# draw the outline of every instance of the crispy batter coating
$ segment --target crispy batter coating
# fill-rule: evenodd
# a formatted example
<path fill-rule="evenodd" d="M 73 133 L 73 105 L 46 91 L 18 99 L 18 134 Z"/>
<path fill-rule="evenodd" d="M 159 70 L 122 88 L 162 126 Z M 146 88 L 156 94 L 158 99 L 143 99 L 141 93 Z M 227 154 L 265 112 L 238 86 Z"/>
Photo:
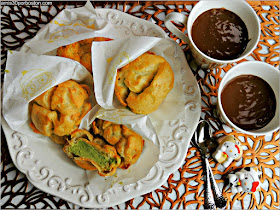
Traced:
<path fill-rule="evenodd" d="M 174 74 L 168 62 L 164 58 L 153 53 L 147 52 L 140 56 L 136 59 L 122 68 L 118 70 L 115 86 L 115 93 L 118 99 L 123 106 L 128 106 L 134 113 L 141 114 L 148 114 L 153 112 L 158 109 L 159 105 L 163 102 L 167 95 L 173 87 L 174 81 Z"/>
<path fill-rule="evenodd" d="M 95 38 L 91 38 L 83 40 L 64 46 L 58 48 L 57 51 L 57 56 L 59 56 L 69 58 L 79 62 L 91 73 L 92 73 L 91 54 L 91 46 L 93 41 L 109 41 L 112 39 L 101 37 L 93 37 Z"/>
<path fill-rule="evenodd" d="M 58 86 L 54 92 L 53 95 L 51 102 L 51 109 L 59 111 L 61 114 L 65 114 L 66 115 L 80 113 L 80 111 L 85 102 L 88 98 L 88 94 L 86 90 L 82 88 L 79 84 L 72 80 L 68 80 L 68 81 L 62 83 L 58 85 Z"/>
<path fill-rule="evenodd" d="M 69 135 L 73 132 L 78 128 L 75 124 L 75 122 L 72 118 L 71 120 L 71 115 L 67 115 L 61 114 L 59 118 L 59 119 L 53 121 L 54 126 L 53 133 L 59 136 L 62 136 Z"/>
<path fill-rule="evenodd" d="M 97 135 L 97 134 L 103 137 L 106 141 L 112 145 L 114 145 L 117 151 L 121 157 L 122 159 L 121 163 L 119 167 L 123 169 L 125 169 L 129 168 L 131 164 L 133 164 L 137 161 L 141 154 L 143 149 L 144 141 L 141 136 L 136 133 L 128 128 L 126 126 L 117 124 L 107 121 L 99 119 L 96 119 L 93 123 L 93 133 Z"/>
<path fill-rule="evenodd" d="M 90 141 L 93 141 L 93 137 L 92 134 L 85 130 L 77 129 L 79 130 L 77 130 L 71 134 L 71 140 L 74 141 L 79 138 L 84 138 Z"/>
<path fill-rule="evenodd" d="M 116 150 L 112 145 L 105 144 L 104 140 L 97 138 L 93 138 L 91 134 L 86 131 L 78 130 L 71 135 L 71 140 L 67 143 L 65 145 L 63 149 L 66 154 L 75 161 L 77 165 L 87 170 L 98 170 L 99 175 L 104 176 L 110 176 L 114 174 L 121 161 L 121 159 Z"/>
<path fill-rule="evenodd" d="M 51 88 L 45 92 L 41 94 L 41 95 L 34 99 L 34 103 L 35 102 L 39 105 L 47 109 L 51 109 L 51 99 L 53 95 L 53 94 L 57 87 L 53 87 Z"/>
<path fill-rule="evenodd" d="M 58 144 L 65 144 L 67 141 L 67 136 L 59 136 L 53 133 L 52 133 L 50 137 L 52 141 L 53 141 Z"/>
<path fill-rule="evenodd" d="M 93 130 L 94 134 L 98 134 L 104 138 L 109 144 L 114 145 L 119 142 L 120 139 L 122 138 L 121 125 L 112 123 L 112 122 L 99 119 L 98 119 L 93 122 Z"/>
<path fill-rule="evenodd" d="M 67 141 L 65 136 L 69 135 L 77 129 L 82 119 L 87 113 L 91 109 L 91 105 L 88 101 L 90 92 L 90 89 L 85 85 L 80 85 L 74 81 L 70 80 L 58 85 L 50 89 L 42 94 L 36 98 L 31 102 L 31 121 L 30 126 L 34 132 L 39 133 L 43 135 L 48 136 L 55 142 L 59 144 L 63 144 Z"/>
<path fill-rule="evenodd" d="M 34 103 L 32 108 L 31 115 L 31 119 L 33 123 L 36 128 L 42 135 L 49 136 L 53 133 L 53 122 L 58 119 L 56 118 L 58 117 L 56 112 L 45 108 Z"/>
<path fill-rule="evenodd" d="M 117 143 L 115 147 L 122 158 L 122 161 L 119 167 L 123 169 L 125 169 L 129 168 L 129 166 L 133 164 L 137 161 L 141 154 L 143 149 L 144 143 L 144 141 L 141 136 L 126 127 L 127 126 L 122 125 L 122 133 L 124 137 Z"/>

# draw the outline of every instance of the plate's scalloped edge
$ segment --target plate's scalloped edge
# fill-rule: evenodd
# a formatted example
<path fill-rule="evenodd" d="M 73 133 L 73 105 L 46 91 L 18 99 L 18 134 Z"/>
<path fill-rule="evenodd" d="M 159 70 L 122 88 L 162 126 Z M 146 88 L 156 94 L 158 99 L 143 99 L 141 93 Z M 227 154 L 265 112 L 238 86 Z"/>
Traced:
<path fill-rule="evenodd" d="M 63 178 L 55 174 L 53 170 L 46 166 L 42 165 L 42 161 L 38 160 L 34 155 L 34 153 L 28 146 L 28 141 L 24 135 L 18 132 L 11 130 L 4 119 L 2 119 L 2 125 L 7 139 L 9 139 L 9 150 L 13 150 L 14 157 L 12 156 L 13 161 L 17 168 L 26 175 L 29 181 L 36 187 L 45 191 L 48 189 L 48 193 L 58 196 L 64 199 L 82 206 L 91 208 L 96 207 L 107 207 L 118 204 L 139 195 L 149 192 L 163 184 L 163 183 L 171 173 L 179 167 L 178 161 L 184 160 L 185 153 L 188 146 L 188 144 L 185 140 L 184 136 L 189 134 L 190 130 L 186 126 L 183 119 L 175 122 L 169 122 L 170 129 L 173 129 L 173 136 L 164 140 L 166 141 L 162 146 L 162 150 L 159 161 L 155 164 L 146 177 L 132 184 L 110 189 L 101 195 L 93 196 L 90 188 L 81 185 L 71 186 L 71 178 Z M 112 199 L 120 196 L 121 195 L 123 199 Z"/>
<path fill-rule="evenodd" d="M 110 22 L 117 28 L 121 28 L 127 36 L 131 35 L 136 36 L 150 36 L 155 37 L 166 38 L 168 37 L 164 30 L 162 29 L 157 25 L 151 22 L 135 17 L 121 11 L 110 9 L 104 9 L 98 8 L 100 9 L 95 9 L 97 13 L 97 17 L 100 17 L 106 19 Z"/>
<path fill-rule="evenodd" d="M 42 165 L 42 161 L 38 160 L 28 146 L 28 141 L 23 134 L 11 130 L 2 117 L 3 129 L 7 140 L 9 140 L 8 145 L 13 162 L 20 171 L 27 175 L 28 180 L 35 186 L 40 189 L 54 195 L 87 208 L 104 207 L 113 206 L 151 191 L 163 184 L 171 173 L 178 169 L 183 162 L 188 149 L 190 137 L 194 133 L 195 125 L 188 126 L 185 120 L 169 121 L 167 126 L 170 131 L 171 135 L 163 138 L 161 140 L 159 161 L 152 168 L 147 176 L 137 182 L 132 184 L 109 189 L 103 194 L 95 196 L 92 192 L 88 185 L 84 186 L 79 185 L 71 186 L 71 178 L 63 178 L 59 176 L 49 167 Z M 108 9 L 96 9 L 98 15 L 105 18 L 113 23 L 116 27 L 120 27 L 127 31 L 127 35 L 138 36 L 154 36 L 164 38 L 168 38 L 164 31 L 158 26 L 152 23 L 116 10 Z M 199 120 L 201 110 L 197 107 L 200 107 L 200 92 L 197 83 L 186 86 L 184 80 L 184 76 L 182 76 L 183 81 L 186 101 L 185 107 L 188 114 L 195 116 L 194 123 Z M 174 42 L 176 49 L 174 53 L 175 58 L 182 62 L 181 67 L 182 75 L 186 75 L 188 65 L 185 59 L 180 59 L 184 55 L 179 45 Z"/>
<path fill-rule="evenodd" d="M 2 116 L 2 125 L 6 138 L 10 140 L 6 143 L 8 143 L 9 151 L 13 150 L 13 154 L 12 159 L 15 165 L 21 172 L 25 174 L 30 182 L 35 186 L 44 191 L 39 185 L 46 185 L 44 186 L 50 189 L 49 193 L 54 194 L 57 196 L 62 197 L 69 201 L 73 202 L 72 198 L 66 198 L 72 195 L 78 200 L 75 203 L 83 204 L 89 202 L 90 202 L 90 195 L 91 193 L 87 186 L 78 185 L 74 186 L 71 186 L 71 178 L 62 178 L 54 173 L 52 169 L 46 166 L 42 165 L 42 161 L 39 160 L 34 156 L 34 152 L 28 147 L 28 141 L 25 136 L 21 133 L 16 131 L 11 130 L 6 122 Z M 63 196 L 56 194 L 62 192 L 67 193 Z"/>

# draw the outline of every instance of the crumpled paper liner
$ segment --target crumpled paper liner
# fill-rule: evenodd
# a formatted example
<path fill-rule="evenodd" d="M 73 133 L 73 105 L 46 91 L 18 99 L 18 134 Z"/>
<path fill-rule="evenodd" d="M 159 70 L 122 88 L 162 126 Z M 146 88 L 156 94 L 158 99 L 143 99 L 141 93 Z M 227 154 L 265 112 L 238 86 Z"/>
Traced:
<path fill-rule="evenodd" d="M 104 37 L 114 39 L 118 38 L 119 33 L 116 29 L 116 31 L 112 30 L 114 28 L 110 22 L 103 18 L 97 16 L 92 4 L 88 1 L 84 7 L 77 8 L 73 9 L 65 9 L 58 14 L 51 22 L 44 26 L 38 32 L 35 37 L 25 43 L 21 49 L 22 52 L 30 52 L 38 54 L 43 54 L 56 55 L 56 49 L 61 46 L 63 46 L 82 40 L 89 38 L 96 37 Z"/>
<path fill-rule="evenodd" d="M 174 86 L 157 110 L 149 115 L 152 121 L 167 120 L 176 120 L 185 118 L 185 107 L 183 87 L 181 76 L 181 68 L 174 55 L 176 49 L 174 46 L 174 41 L 171 40 L 153 37 L 135 37 L 131 38 L 116 40 L 108 42 L 94 42 L 92 45 L 92 52 L 99 52 L 97 53 L 93 53 L 92 58 L 93 70 L 93 74 L 95 89 L 96 100 L 100 106 L 106 109 L 118 108 L 119 109 L 128 109 L 123 107 L 115 96 L 114 92 L 117 70 L 135 59 L 147 51 L 152 52 L 165 58 L 171 66 L 174 73 Z"/>

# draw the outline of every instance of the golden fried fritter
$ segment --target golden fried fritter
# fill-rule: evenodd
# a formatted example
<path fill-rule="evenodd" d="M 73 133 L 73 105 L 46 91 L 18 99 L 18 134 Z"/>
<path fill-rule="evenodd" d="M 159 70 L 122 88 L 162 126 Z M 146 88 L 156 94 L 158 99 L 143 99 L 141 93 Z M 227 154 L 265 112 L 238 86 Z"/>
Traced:
<path fill-rule="evenodd" d="M 174 74 L 168 62 L 164 58 L 153 53 L 148 52 L 143 54 L 130 63 L 120 69 L 118 69 L 115 86 L 115 93 L 118 99 L 123 106 L 128 106 L 132 112 L 139 114 L 148 114 L 153 112 L 157 110 L 160 105 L 164 100 L 170 91 L 173 87 L 174 81 Z"/>
<path fill-rule="evenodd" d="M 42 94 L 36 98 L 31 102 L 31 121 L 30 126 L 34 132 L 39 133 L 43 135 L 48 136 L 55 142 L 63 145 L 66 141 L 66 137 L 65 136 L 69 135 L 77 129 L 82 119 L 87 113 L 91 109 L 91 105 L 88 101 L 90 92 L 90 89 L 85 85 L 80 85 L 74 81 L 70 80 L 58 85 L 50 89 Z"/>
<path fill-rule="evenodd" d="M 80 113 L 80 110 L 84 104 L 85 100 L 87 100 L 89 96 L 86 90 L 82 88 L 79 84 L 72 80 L 68 80 L 68 81 L 62 83 L 58 85 L 58 86 L 54 92 L 53 95 L 51 102 L 51 109 L 59 111 L 61 114 L 70 115 L 78 113 Z"/>
<path fill-rule="evenodd" d="M 69 58 L 79 62 L 91 73 L 92 73 L 91 54 L 91 46 L 93 41 L 109 41 L 112 39 L 101 37 L 93 37 L 95 38 L 91 38 L 83 40 L 64 46 L 58 48 L 57 51 L 57 56 L 59 56 Z"/>
<path fill-rule="evenodd" d="M 144 141 L 141 136 L 136 133 L 128 128 L 126 126 L 117 124 L 107 121 L 99 119 L 96 119 L 93 123 L 93 133 L 97 135 L 97 134 L 103 137 L 106 141 L 112 145 L 115 145 L 115 147 L 122 159 L 121 163 L 119 167 L 123 169 L 127 169 L 130 165 L 135 163 L 137 161 L 141 154 L 143 149 Z"/>
<path fill-rule="evenodd" d="M 125 126 L 122 126 L 122 133 L 124 137 L 117 143 L 115 147 L 122 158 L 123 158 L 121 164 L 120 163 L 120 168 L 125 169 L 127 169 L 130 165 L 135 163 L 137 161 L 141 154 L 143 149 L 144 143 L 144 141 L 141 136 L 129 129 Z"/>

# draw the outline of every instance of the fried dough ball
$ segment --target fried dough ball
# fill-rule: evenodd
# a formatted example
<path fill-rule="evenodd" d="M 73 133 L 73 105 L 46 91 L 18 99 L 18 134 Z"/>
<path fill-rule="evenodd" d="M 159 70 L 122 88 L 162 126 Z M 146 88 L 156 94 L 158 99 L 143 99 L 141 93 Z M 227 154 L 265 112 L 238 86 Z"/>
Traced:
<path fill-rule="evenodd" d="M 146 52 L 140 56 L 130 63 L 120 69 L 118 69 L 115 86 L 115 93 L 118 99 L 123 106 L 128 106 L 131 110 L 133 112 L 137 114 L 148 114 L 153 112 L 157 110 L 160 105 L 164 100 L 170 91 L 173 87 L 174 81 L 174 74 L 171 67 L 167 61 L 163 57 L 153 54 L 155 53 Z"/>
<path fill-rule="evenodd" d="M 66 143 L 63 149 L 64 151 L 78 166 L 87 170 L 98 170 L 98 174 L 102 176 L 110 176 L 114 174 L 121 161 L 121 159 L 116 150 L 113 146 L 106 144 L 103 139 L 98 138 L 94 138 L 88 131 L 82 130 L 76 130 L 71 136 L 71 140 Z"/>
<path fill-rule="evenodd" d="M 55 142 L 59 144 L 64 144 L 67 138 L 66 137 L 76 130 L 80 124 L 81 120 L 91 108 L 91 105 L 88 101 L 90 92 L 89 88 L 85 85 L 80 85 L 76 82 L 72 80 L 69 80 L 62 83 L 57 86 L 51 88 L 36 98 L 31 102 L 31 121 L 30 126 L 34 132 L 39 133 L 43 135 L 48 136 Z"/>
<path fill-rule="evenodd" d="M 144 141 L 141 136 L 136 133 L 128 128 L 126 126 L 117 124 L 107 121 L 99 119 L 96 119 L 93 123 L 93 133 L 97 135 L 97 134 L 103 137 L 106 141 L 112 145 L 114 145 L 122 160 L 119 166 L 119 168 L 126 169 L 128 168 L 137 161 L 141 154 L 143 149 Z"/>
<path fill-rule="evenodd" d="M 68 58 L 72 59 L 80 63 L 91 73 L 92 73 L 91 54 L 91 46 L 93 41 L 109 41 L 112 39 L 101 37 L 93 37 L 95 38 L 91 38 L 83 40 L 64 46 L 58 48 L 57 51 L 57 56 L 65 57 Z"/>

